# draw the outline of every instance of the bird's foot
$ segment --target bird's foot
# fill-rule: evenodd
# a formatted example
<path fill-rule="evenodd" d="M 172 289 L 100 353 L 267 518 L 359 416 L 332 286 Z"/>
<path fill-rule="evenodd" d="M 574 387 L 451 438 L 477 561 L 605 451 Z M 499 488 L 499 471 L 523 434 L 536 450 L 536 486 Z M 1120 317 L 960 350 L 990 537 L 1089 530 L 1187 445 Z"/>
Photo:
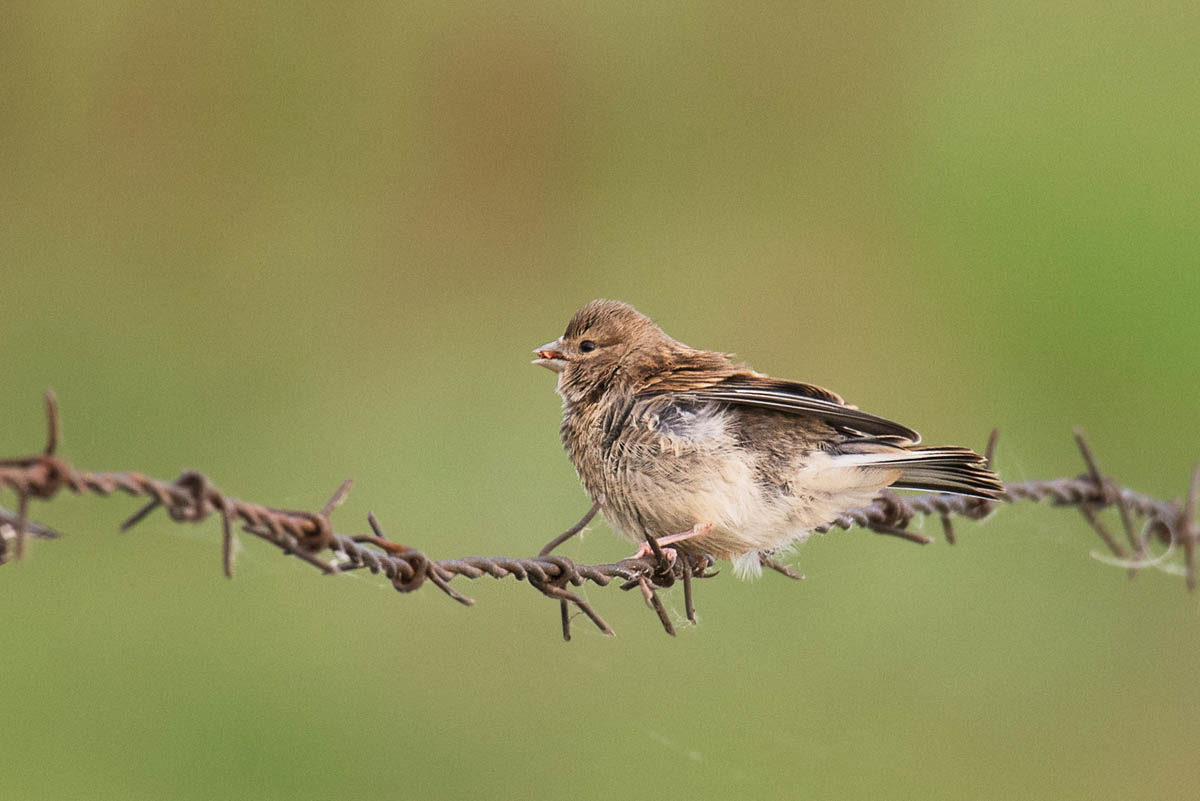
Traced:
<path fill-rule="evenodd" d="M 673 567 L 678 557 L 678 551 L 670 546 L 676 543 L 706 535 L 713 529 L 714 523 L 697 523 L 691 530 L 655 539 L 654 543 L 667 561 L 667 568 Z M 636 553 L 630 558 L 635 559 L 645 558 L 656 554 L 655 547 L 648 540 L 641 543 Z"/>

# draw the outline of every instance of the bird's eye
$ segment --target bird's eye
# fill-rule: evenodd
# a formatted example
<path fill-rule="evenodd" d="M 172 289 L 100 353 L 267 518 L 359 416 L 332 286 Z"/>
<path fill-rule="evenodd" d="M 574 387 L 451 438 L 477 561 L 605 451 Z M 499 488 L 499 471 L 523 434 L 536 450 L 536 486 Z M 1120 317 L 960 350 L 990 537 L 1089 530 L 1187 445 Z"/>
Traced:
<path fill-rule="evenodd" d="M 585 340 L 580 343 L 580 348 L 581 352 L 587 353 L 591 352 L 595 350 L 597 346 L 596 342 L 589 340 Z"/>

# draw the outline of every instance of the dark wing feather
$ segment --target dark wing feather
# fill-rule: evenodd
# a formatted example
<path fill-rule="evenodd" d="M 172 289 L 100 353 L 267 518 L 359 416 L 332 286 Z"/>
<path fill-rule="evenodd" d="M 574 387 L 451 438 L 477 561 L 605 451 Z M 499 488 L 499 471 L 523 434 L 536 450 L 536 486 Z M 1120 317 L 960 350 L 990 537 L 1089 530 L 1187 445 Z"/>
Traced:
<path fill-rule="evenodd" d="M 681 391 L 694 398 L 776 410 L 799 415 L 810 415 L 825 422 L 846 433 L 864 434 L 876 437 L 898 438 L 908 445 L 919 443 L 921 437 L 916 431 L 892 421 L 859 410 L 846 404 L 838 395 L 815 385 L 781 380 L 746 372 L 739 372 L 703 386 L 696 382 Z"/>

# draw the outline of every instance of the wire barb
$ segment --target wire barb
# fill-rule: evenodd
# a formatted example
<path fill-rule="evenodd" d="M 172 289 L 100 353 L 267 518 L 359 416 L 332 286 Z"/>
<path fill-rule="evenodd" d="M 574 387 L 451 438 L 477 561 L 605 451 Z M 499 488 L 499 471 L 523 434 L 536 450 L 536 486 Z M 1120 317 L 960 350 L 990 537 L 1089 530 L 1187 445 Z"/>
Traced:
<path fill-rule="evenodd" d="M 568 540 L 580 533 L 586 527 L 599 511 L 600 507 L 599 502 L 595 502 L 578 522 L 550 541 L 539 551 L 539 556 L 545 556 L 550 554 L 554 550 Z"/>
<path fill-rule="evenodd" d="M 759 556 L 761 565 L 777 572 L 791 579 L 799 581 L 805 580 L 806 576 L 779 562 L 771 558 L 764 554 Z"/>

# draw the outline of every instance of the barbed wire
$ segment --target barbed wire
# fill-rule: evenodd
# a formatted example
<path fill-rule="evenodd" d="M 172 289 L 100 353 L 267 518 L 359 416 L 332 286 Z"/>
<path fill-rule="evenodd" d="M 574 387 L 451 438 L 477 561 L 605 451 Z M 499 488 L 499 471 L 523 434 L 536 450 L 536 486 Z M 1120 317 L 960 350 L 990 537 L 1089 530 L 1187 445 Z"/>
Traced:
<path fill-rule="evenodd" d="M 0 564 L 23 557 L 29 538 L 56 539 L 62 534 L 29 518 L 30 500 L 50 500 L 62 491 L 109 496 L 119 493 L 151 499 L 119 527 L 126 531 L 161 507 L 176 522 L 200 522 L 217 513 L 222 521 L 222 562 L 225 575 L 233 577 L 235 525 L 330 575 L 362 568 L 387 577 L 399 592 L 412 592 L 429 583 L 463 605 L 475 603 L 451 585 L 452 579 L 515 578 L 559 602 L 563 636 L 569 641 L 573 606 L 601 631 L 611 635 L 614 630 L 584 597 L 568 589 L 590 583 L 604 587 L 617 580 L 623 590 L 637 589 L 669 635 L 676 632 L 657 590 L 682 584 L 686 619 L 694 624 L 693 580 L 715 576 L 713 559 L 678 553 L 673 560 L 651 539 L 651 555 L 607 564 L 583 565 L 551 551 L 585 528 L 600 508 L 595 504 L 580 521 L 552 540 L 534 558 L 472 556 L 434 561 L 418 549 L 390 541 L 374 514 L 367 516 L 372 534 L 348 535 L 335 532 L 329 517 L 346 499 L 353 482 L 346 480 L 318 512 L 274 508 L 226 495 L 201 473 L 187 470 L 172 482 L 135 472 L 95 472 L 80 470 L 56 453 L 61 431 L 55 394 L 46 392 L 47 442 L 41 454 L 0 460 L 0 486 L 17 494 L 16 512 L 0 507 Z M 994 501 L 937 493 L 902 496 L 886 491 L 867 506 L 848 511 L 816 532 L 858 527 L 925 545 L 933 538 L 907 528 L 916 517 L 938 516 L 948 543 L 957 540 L 951 517 L 981 520 L 1001 505 L 1030 501 L 1077 509 L 1116 559 L 1132 573 L 1163 558 L 1148 559 L 1149 546 L 1155 538 L 1169 547 L 1182 546 L 1187 589 L 1196 588 L 1197 500 L 1200 495 L 1200 465 L 1195 466 L 1185 501 L 1166 501 L 1126 488 L 1102 472 L 1081 430 L 1074 437 L 1088 470 L 1079 476 L 1007 484 L 1004 495 Z M 1100 512 L 1116 507 L 1126 540 L 1123 544 L 1101 519 Z M 761 564 L 797 580 L 803 576 L 765 556 Z M 985 455 L 992 463 L 998 438 L 993 430 Z"/>

